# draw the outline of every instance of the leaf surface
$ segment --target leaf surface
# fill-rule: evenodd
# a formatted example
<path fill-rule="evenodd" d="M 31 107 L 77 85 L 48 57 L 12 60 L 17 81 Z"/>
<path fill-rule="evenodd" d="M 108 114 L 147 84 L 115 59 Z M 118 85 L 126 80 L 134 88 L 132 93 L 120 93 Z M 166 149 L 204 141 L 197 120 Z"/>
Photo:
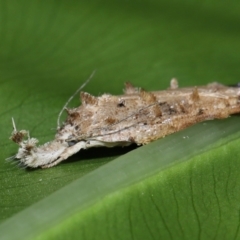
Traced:
<path fill-rule="evenodd" d="M 240 74 L 239 63 L 239 1 L 231 1 L 228 5 L 215 1 L 192 2 L 188 0 L 180 1 L 113 1 L 108 0 L 87 2 L 81 1 L 54 1 L 0 0 L 0 121 L 1 125 L 0 146 L 0 233 L 1 239 L 14 239 L 21 236 L 25 239 L 44 238 L 64 238 L 71 228 L 72 238 L 101 239 L 133 239 L 142 236 L 149 239 L 178 239 L 179 235 L 186 239 L 230 239 L 238 239 L 239 211 L 239 178 L 237 172 L 239 165 L 238 142 L 239 130 L 238 117 L 201 124 L 143 147 L 103 149 L 93 149 L 81 152 L 65 162 L 54 168 L 43 170 L 27 170 L 21 169 L 4 160 L 16 153 L 17 147 L 7 139 L 12 131 L 11 117 L 14 117 L 18 129 L 26 129 L 43 143 L 52 139 L 55 133 L 57 116 L 66 101 L 89 76 L 93 70 L 97 69 L 94 79 L 83 89 L 97 96 L 104 93 L 121 94 L 124 82 L 128 81 L 147 90 L 167 89 L 171 77 L 178 77 L 181 86 L 206 84 L 215 80 L 225 84 L 238 83 Z M 70 103 L 70 107 L 80 105 L 77 97 Z"/>

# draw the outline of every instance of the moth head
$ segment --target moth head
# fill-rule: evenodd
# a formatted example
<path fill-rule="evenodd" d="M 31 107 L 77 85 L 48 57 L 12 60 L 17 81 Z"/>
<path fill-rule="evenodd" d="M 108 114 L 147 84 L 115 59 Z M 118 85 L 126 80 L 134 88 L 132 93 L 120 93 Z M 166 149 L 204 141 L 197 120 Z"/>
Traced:
<path fill-rule="evenodd" d="M 54 162 L 57 161 L 61 154 L 68 148 L 68 144 L 63 142 L 54 141 L 46 143 L 43 145 L 37 146 L 38 140 L 39 139 L 33 138 L 29 138 L 25 140 L 22 140 L 24 141 L 18 143 L 19 147 L 17 154 L 15 155 L 15 159 L 19 160 L 19 165 L 25 167 L 37 168 L 38 167 L 44 167 L 44 166 Z"/>
<path fill-rule="evenodd" d="M 17 153 L 13 158 L 17 159 L 19 162 L 19 166 L 35 168 L 44 166 L 57 160 L 62 153 L 68 146 L 67 142 L 61 141 L 57 141 L 55 140 L 51 142 L 45 143 L 44 145 L 38 146 L 37 145 L 39 141 L 35 138 L 31 138 L 28 131 L 24 130 L 17 131 L 15 124 L 14 125 L 13 123 L 14 129 L 10 138 L 13 141 L 19 145 L 19 148 Z M 12 159 L 12 156 L 11 158 L 8 159 Z"/>

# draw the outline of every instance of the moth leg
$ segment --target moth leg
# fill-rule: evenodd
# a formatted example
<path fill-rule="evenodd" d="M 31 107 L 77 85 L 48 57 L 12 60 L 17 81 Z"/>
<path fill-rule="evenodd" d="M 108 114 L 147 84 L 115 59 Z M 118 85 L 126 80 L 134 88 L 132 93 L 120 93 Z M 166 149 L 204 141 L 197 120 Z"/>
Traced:
<path fill-rule="evenodd" d="M 53 162 L 50 163 L 45 165 L 41 166 L 41 168 L 48 168 L 52 167 L 65 160 L 74 154 L 78 152 L 82 149 L 86 149 L 86 143 L 85 141 L 81 141 L 72 146 L 67 148 L 60 156 L 60 157 Z"/>

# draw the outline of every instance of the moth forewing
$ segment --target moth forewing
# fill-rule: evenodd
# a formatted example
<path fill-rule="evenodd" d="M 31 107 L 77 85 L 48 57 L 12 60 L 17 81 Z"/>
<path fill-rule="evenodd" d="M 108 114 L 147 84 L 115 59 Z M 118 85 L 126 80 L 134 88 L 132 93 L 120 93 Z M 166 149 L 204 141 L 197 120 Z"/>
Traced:
<path fill-rule="evenodd" d="M 232 114 L 240 112 L 240 102 L 239 100 L 240 92 L 239 88 L 232 87 L 228 87 L 218 83 L 213 83 L 206 86 L 199 87 L 179 88 L 176 79 L 172 79 L 170 84 L 170 88 L 166 90 L 150 92 L 135 87 L 129 83 L 125 84 L 124 95 L 116 96 L 106 94 L 96 97 L 84 92 L 80 94 L 82 103 L 79 107 L 67 110 L 68 115 L 66 120 L 62 126 L 59 126 L 54 140 L 41 146 L 37 146 L 38 140 L 29 136 L 25 130 L 17 131 L 15 124 L 13 121 L 14 130 L 10 138 L 20 146 L 16 157 L 24 166 L 35 168 L 36 167 L 49 168 L 68 158 L 82 149 L 86 149 L 94 147 L 104 147 L 127 146 L 133 143 L 140 145 L 146 144 L 150 142 L 181 130 L 196 123 L 207 120 L 225 118 Z"/>

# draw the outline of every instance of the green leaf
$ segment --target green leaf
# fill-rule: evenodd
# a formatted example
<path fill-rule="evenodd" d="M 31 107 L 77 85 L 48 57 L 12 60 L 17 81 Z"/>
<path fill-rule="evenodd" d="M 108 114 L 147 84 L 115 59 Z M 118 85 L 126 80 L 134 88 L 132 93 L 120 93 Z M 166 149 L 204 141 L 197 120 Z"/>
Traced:
<path fill-rule="evenodd" d="M 131 239 L 132 235 L 138 239 L 145 235 L 144 239 L 155 236 L 160 236 L 164 239 L 172 238 L 176 239 L 180 236 L 192 239 L 199 237 L 215 237 L 219 239 L 230 228 L 227 236 L 233 236 L 237 234 L 240 195 L 235 183 L 239 180 L 238 168 L 240 164 L 237 159 L 240 155 L 234 145 L 239 144 L 240 131 L 237 131 L 239 119 L 235 117 L 227 120 L 204 123 L 175 134 L 133 151 L 113 161 L 82 177 L 4 222 L 0 227 L 0 232 L 8 239 L 24 239 L 65 239 L 84 238 L 91 239 L 112 238 L 117 239 L 124 228 L 124 239 Z M 236 154 L 233 159 L 226 161 L 227 151 Z M 233 226 L 229 227 L 229 219 Z"/>
<path fill-rule="evenodd" d="M 16 153 L 17 147 L 7 139 L 12 131 L 11 116 L 15 119 L 18 129 L 26 129 L 43 143 L 52 139 L 55 133 L 57 116 L 64 103 L 89 76 L 93 70 L 98 69 L 93 79 L 84 90 L 96 95 L 104 93 L 121 94 L 124 82 L 129 81 L 148 90 L 156 90 L 168 88 L 171 77 L 178 77 L 181 86 L 205 84 L 216 80 L 225 84 L 235 83 L 239 81 L 239 26 L 240 22 L 238 10 L 240 3 L 233 0 L 227 4 L 216 1 L 160 1 L 154 0 L 114 1 L 54 1 L 0 0 L 0 120 L 1 124 L 0 147 L 0 233 L 1 239 L 55 239 L 78 238 L 91 239 L 181 239 L 235 239 L 239 238 L 239 183 L 238 170 L 239 122 L 238 117 L 201 124 L 143 147 L 103 149 L 94 149 L 83 151 L 56 167 L 44 170 L 23 170 L 3 160 Z M 76 98 L 69 106 L 78 106 L 80 101 Z"/>

